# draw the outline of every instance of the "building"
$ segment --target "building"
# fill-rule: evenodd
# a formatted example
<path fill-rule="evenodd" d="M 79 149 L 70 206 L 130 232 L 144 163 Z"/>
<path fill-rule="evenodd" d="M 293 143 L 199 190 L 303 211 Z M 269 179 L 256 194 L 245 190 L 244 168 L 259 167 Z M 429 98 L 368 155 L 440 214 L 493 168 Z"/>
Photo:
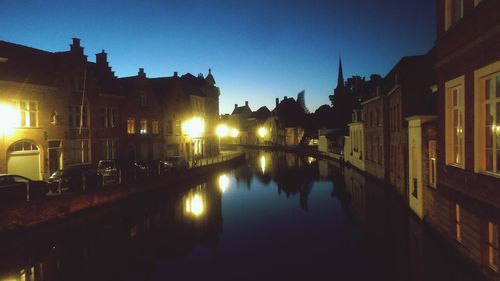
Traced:
<path fill-rule="evenodd" d="M 248 120 L 252 114 L 252 111 L 248 104 L 248 101 L 245 101 L 245 106 L 239 106 L 235 103 L 233 111 L 229 116 L 228 122 L 230 127 L 238 129 L 239 133 L 238 137 L 235 140 L 236 143 L 245 144 L 249 143 L 249 128 Z"/>
<path fill-rule="evenodd" d="M 499 279 L 498 247 L 499 243 L 498 234 L 500 198 L 500 135 L 499 131 L 500 79 L 500 1 L 492 0 L 438 0 L 437 5 L 437 38 L 435 48 L 435 64 L 438 98 L 437 179 L 437 191 L 448 199 L 447 209 L 435 212 L 446 212 L 445 219 L 437 226 L 446 237 L 451 237 L 458 249 L 481 266 L 484 272 L 493 279 Z M 472 214 L 492 214 L 482 218 Z"/>
<path fill-rule="evenodd" d="M 409 194 L 408 181 L 408 139 L 408 124 L 405 118 L 418 114 L 422 115 L 432 113 L 433 106 L 431 89 L 430 88 L 433 82 L 433 71 L 431 63 L 431 56 L 413 56 L 403 57 L 384 78 L 384 97 L 387 101 L 388 120 L 389 144 L 389 167 L 388 180 L 404 198 L 408 198 Z M 375 111 L 375 119 L 379 118 L 382 113 Z"/>
<path fill-rule="evenodd" d="M 375 95 L 375 96 L 361 103 L 364 121 L 364 125 L 365 171 L 378 178 L 384 180 L 388 178 L 389 169 L 388 158 L 389 139 L 388 128 L 387 100 L 381 95 Z"/>
<path fill-rule="evenodd" d="M 364 126 L 362 114 L 362 110 L 354 110 L 352 114 L 352 123 L 348 124 L 349 131 L 349 135 L 345 137 L 344 148 L 344 161 L 349 163 L 359 169 L 363 171 L 365 170 L 365 162 L 364 158 L 365 154 Z"/>
<path fill-rule="evenodd" d="M 304 110 L 295 99 L 285 96 L 283 100 L 278 103 L 278 98 L 276 101 L 277 104 L 275 108 L 272 112 L 276 121 L 276 142 L 278 145 L 289 146 L 298 146 L 301 142 L 305 132 L 305 126 L 306 116 Z"/>

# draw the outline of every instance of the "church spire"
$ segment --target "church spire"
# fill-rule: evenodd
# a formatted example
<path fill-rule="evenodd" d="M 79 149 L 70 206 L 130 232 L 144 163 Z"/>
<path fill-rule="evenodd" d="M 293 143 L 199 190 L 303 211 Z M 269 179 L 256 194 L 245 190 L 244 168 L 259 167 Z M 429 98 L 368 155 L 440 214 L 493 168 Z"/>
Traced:
<path fill-rule="evenodd" d="M 339 62 L 338 77 L 337 88 L 342 87 L 343 89 L 344 85 L 344 80 L 342 66 L 341 58 L 339 55 Z"/>

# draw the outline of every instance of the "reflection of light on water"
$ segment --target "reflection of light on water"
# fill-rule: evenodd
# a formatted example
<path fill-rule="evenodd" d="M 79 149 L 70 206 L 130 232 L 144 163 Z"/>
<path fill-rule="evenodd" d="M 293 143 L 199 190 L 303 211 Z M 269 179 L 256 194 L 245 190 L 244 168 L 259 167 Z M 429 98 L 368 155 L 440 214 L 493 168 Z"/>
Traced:
<path fill-rule="evenodd" d="M 202 216 L 205 211 L 206 206 L 205 205 L 204 195 L 201 190 L 197 189 L 189 192 L 185 197 L 184 205 L 185 211 L 188 214 L 197 217 Z"/>
<path fill-rule="evenodd" d="M 265 174 L 266 166 L 266 159 L 264 155 L 262 155 L 260 159 L 260 163 L 262 174 Z"/>
<path fill-rule="evenodd" d="M 317 160 L 313 157 L 310 157 L 310 155 L 307 159 L 308 164 L 311 164 L 315 162 Z"/>
<path fill-rule="evenodd" d="M 230 181 L 228 176 L 225 174 L 219 176 L 219 188 L 223 194 L 226 191 L 229 186 Z"/>

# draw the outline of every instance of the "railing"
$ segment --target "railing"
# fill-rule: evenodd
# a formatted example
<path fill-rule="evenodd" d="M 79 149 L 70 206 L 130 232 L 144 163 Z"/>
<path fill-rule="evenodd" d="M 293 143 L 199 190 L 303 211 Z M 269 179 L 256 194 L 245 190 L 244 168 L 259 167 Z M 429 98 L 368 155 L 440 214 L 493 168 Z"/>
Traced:
<path fill-rule="evenodd" d="M 230 152 L 225 152 L 213 157 L 194 159 L 190 160 L 189 163 L 189 167 L 192 168 L 210 165 L 216 164 L 222 162 L 224 162 L 237 157 L 237 156 L 241 155 L 241 152 L 237 151 L 232 151 Z"/>

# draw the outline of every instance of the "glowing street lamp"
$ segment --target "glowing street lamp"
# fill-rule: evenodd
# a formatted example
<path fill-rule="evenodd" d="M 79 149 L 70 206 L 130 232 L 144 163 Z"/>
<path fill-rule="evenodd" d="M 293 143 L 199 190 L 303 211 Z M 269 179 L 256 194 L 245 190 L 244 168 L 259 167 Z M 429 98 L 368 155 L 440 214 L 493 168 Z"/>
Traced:
<path fill-rule="evenodd" d="M 230 135 L 232 135 L 230 136 L 234 138 L 238 137 L 239 133 L 239 130 L 235 128 L 232 128 L 231 131 Z"/>
<path fill-rule="evenodd" d="M 268 132 L 266 128 L 262 127 L 261 126 L 258 130 L 258 135 L 262 138 L 264 138 L 266 136 Z"/>
<path fill-rule="evenodd" d="M 16 110 L 11 106 L 9 106 L 5 104 L 0 104 L 0 134 L 5 137 L 6 135 L 10 135 L 14 132 L 14 128 L 18 126 L 19 125 L 15 122 L 18 120 L 18 115 Z"/>
<path fill-rule="evenodd" d="M 216 133 L 220 139 L 220 137 L 226 137 L 228 135 L 229 131 L 229 127 L 227 125 L 223 124 L 219 124 L 216 129 Z"/>
<path fill-rule="evenodd" d="M 198 138 L 202 137 L 203 133 L 204 133 L 205 127 L 204 119 L 200 117 L 193 117 L 183 123 L 183 131 L 188 135 L 193 138 Z"/>

